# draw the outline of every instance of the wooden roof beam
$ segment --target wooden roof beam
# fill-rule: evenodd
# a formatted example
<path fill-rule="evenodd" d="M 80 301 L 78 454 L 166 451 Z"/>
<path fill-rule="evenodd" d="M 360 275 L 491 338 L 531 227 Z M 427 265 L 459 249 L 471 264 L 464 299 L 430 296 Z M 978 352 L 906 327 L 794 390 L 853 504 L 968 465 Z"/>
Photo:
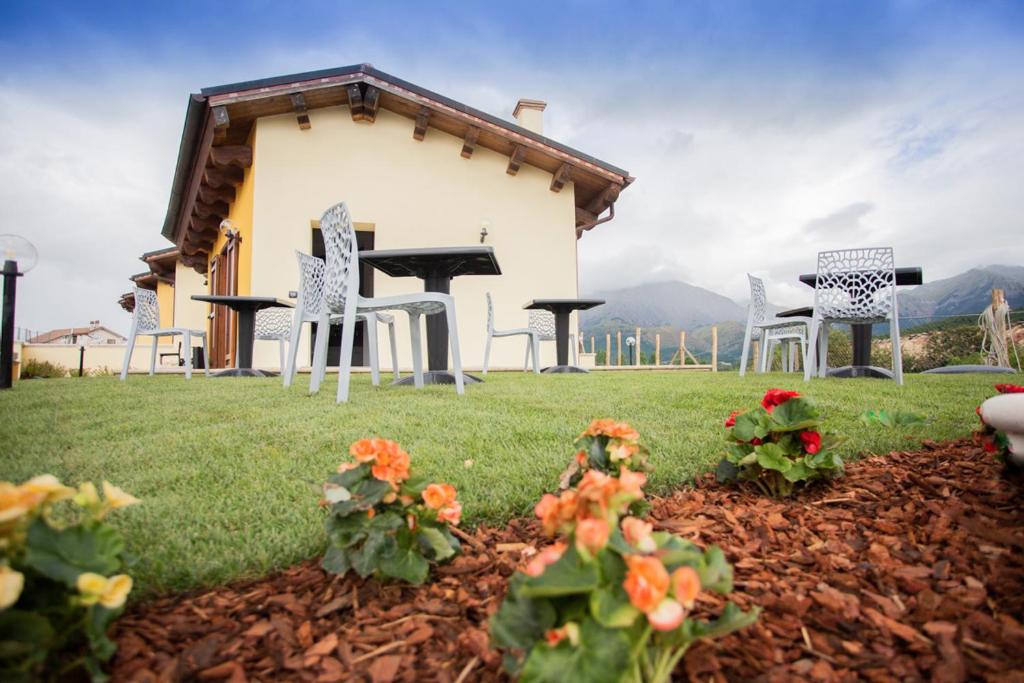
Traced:
<path fill-rule="evenodd" d="M 253 155 L 252 148 L 247 145 L 235 145 L 231 146 L 212 147 L 210 151 L 210 160 L 215 167 L 220 168 L 225 168 L 229 166 L 233 166 L 241 168 L 247 168 L 251 167 L 253 160 Z"/>
<path fill-rule="evenodd" d="M 210 203 L 218 201 L 222 201 L 230 203 L 235 200 L 235 191 L 234 187 L 230 185 L 214 188 L 205 185 L 201 185 L 198 191 L 198 198 L 204 202 Z"/>
<path fill-rule="evenodd" d="M 203 175 L 203 182 L 208 185 L 215 188 L 230 185 L 236 185 L 242 182 L 244 175 L 242 169 L 235 166 L 228 166 L 223 168 L 209 167 L 204 170 Z"/>
<path fill-rule="evenodd" d="M 515 145 L 515 146 L 509 160 L 508 166 L 506 171 L 508 175 L 516 176 L 526 156 L 527 148 L 523 145 Z"/>
<path fill-rule="evenodd" d="M 292 93 L 291 98 L 292 106 L 297 118 L 297 122 L 300 129 L 305 130 L 312 128 L 304 96 L 302 93 Z"/>
<path fill-rule="evenodd" d="M 218 201 L 211 203 L 205 203 L 198 200 L 193 207 L 196 215 L 203 218 L 213 216 L 222 217 L 228 215 L 229 211 L 228 203 Z"/>
<path fill-rule="evenodd" d="M 472 126 L 467 128 L 464 139 L 464 144 L 461 151 L 461 155 L 463 158 L 470 159 L 475 149 L 480 131 L 480 129 Z"/>
<path fill-rule="evenodd" d="M 207 217 L 200 217 L 193 215 L 189 226 L 190 232 L 201 233 L 211 233 L 215 236 L 219 232 L 221 220 L 220 218 L 211 216 Z"/>
<path fill-rule="evenodd" d="M 379 108 L 380 100 L 380 93 L 379 89 L 373 86 L 367 86 L 363 98 L 363 120 L 372 123 L 375 121 L 376 115 Z"/>
<path fill-rule="evenodd" d="M 549 189 L 554 192 L 560 192 L 566 183 L 571 182 L 571 168 L 569 164 L 562 164 L 553 176 L 551 184 Z"/>
<path fill-rule="evenodd" d="M 611 183 L 590 201 L 585 208 L 592 213 L 599 215 L 610 205 L 616 201 L 623 186 L 613 183 Z"/>
<path fill-rule="evenodd" d="M 421 106 L 415 117 L 415 124 L 413 136 L 417 141 L 421 141 L 424 139 L 429 123 L 431 112 L 427 107 Z"/>
<path fill-rule="evenodd" d="M 354 83 L 346 86 L 346 90 L 349 102 L 350 110 L 353 121 L 360 121 L 364 120 L 364 107 L 362 93 L 358 84 Z"/>
<path fill-rule="evenodd" d="M 216 144 L 222 143 L 226 138 L 228 129 L 230 125 L 230 118 L 226 106 L 221 105 L 212 108 L 213 125 L 214 129 L 213 134 L 213 143 Z"/>

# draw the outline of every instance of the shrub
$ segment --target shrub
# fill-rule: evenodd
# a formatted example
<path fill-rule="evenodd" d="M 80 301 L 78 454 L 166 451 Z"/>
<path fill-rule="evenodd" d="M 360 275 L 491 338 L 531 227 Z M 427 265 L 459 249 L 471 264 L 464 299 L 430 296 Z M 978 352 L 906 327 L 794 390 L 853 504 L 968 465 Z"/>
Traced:
<path fill-rule="evenodd" d="M 573 460 L 561 475 L 559 481 L 559 488 L 563 490 L 577 486 L 587 471 L 596 470 L 614 477 L 619 477 L 626 472 L 637 472 L 646 474 L 654 470 L 648 462 L 648 449 L 639 443 L 639 433 L 627 423 L 615 421 L 611 419 L 595 419 L 573 444 L 577 451 Z M 634 502 L 630 513 L 639 516 L 645 516 L 649 506 L 646 500 L 642 498 Z"/>
<path fill-rule="evenodd" d="M 41 475 L 17 486 L 9 482 L 0 482 L 0 679 L 8 681 L 73 678 L 83 670 L 95 681 L 106 680 L 101 667 L 115 652 L 116 646 L 107 636 L 108 627 L 121 612 L 133 580 L 120 572 L 124 565 L 124 543 L 117 531 L 103 520 L 110 511 L 140 501 L 104 481 L 102 500 L 93 483 L 83 483 L 77 490 L 64 485 L 51 475 Z M 75 510 L 55 512 L 58 503 L 69 499 Z M 56 518 L 71 520 L 64 524 L 56 523 Z"/>
<path fill-rule="evenodd" d="M 975 409 L 981 422 L 981 427 L 974 432 L 975 441 L 981 445 L 984 451 L 993 454 L 998 461 L 1004 464 L 1009 463 L 1009 440 L 1006 434 L 985 423 L 980 405 Z M 1024 393 L 1024 386 L 1020 386 L 1008 384 L 996 384 L 995 389 L 999 394 L 1017 393 Z"/>
<path fill-rule="evenodd" d="M 378 574 L 419 585 L 426 580 L 430 563 L 448 561 L 460 551 L 460 545 L 449 529 L 449 525 L 458 525 L 461 515 L 461 504 L 457 501 L 455 488 L 445 483 L 429 483 L 411 476 L 409 455 L 395 442 L 376 438 L 360 440 L 352 444 L 349 451 L 355 462 L 343 463 L 324 485 L 324 505 L 328 507 L 328 516 L 325 524 L 329 542 L 323 561 L 325 570 L 341 575 L 352 569 L 362 577 Z"/>
<path fill-rule="evenodd" d="M 752 482 L 766 494 L 776 497 L 790 496 L 796 484 L 843 475 L 843 460 L 833 449 L 838 442 L 837 438 L 820 430 L 821 422 L 817 408 L 811 400 L 793 392 L 770 388 L 763 398 L 760 407 L 744 413 L 734 412 L 726 421 L 728 448 L 717 469 L 717 479 L 721 482 L 736 480 Z"/>
<path fill-rule="evenodd" d="M 62 378 L 68 375 L 68 370 L 63 365 L 51 363 L 48 361 L 40 361 L 33 359 L 29 359 L 22 364 L 20 374 L 20 379 L 45 378 Z"/>
<path fill-rule="evenodd" d="M 717 620 L 705 621 L 692 617 L 693 605 L 701 589 L 726 595 L 732 588 L 732 569 L 717 545 L 704 551 L 688 541 L 665 532 L 653 532 L 650 524 L 635 517 L 623 517 L 632 503 L 643 498 L 644 474 L 622 470 L 619 479 L 592 468 L 581 477 L 578 489 L 545 495 L 535 508 L 546 534 L 562 539 L 537 553 L 522 570 L 511 577 L 504 601 L 490 621 L 492 644 L 505 651 L 504 664 L 511 675 L 520 675 L 522 681 L 631 681 L 643 683 L 670 681 L 672 671 L 694 641 L 723 635 L 755 622 L 759 609 L 744 612 L 729 602 Z"/>

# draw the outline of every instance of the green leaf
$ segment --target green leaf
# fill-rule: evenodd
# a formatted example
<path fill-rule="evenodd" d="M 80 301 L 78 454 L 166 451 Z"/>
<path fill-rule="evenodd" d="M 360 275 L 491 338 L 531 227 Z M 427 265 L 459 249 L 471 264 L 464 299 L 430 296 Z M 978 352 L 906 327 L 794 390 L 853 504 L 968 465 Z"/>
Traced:
<path fill-rule="evenodd" d="M 356 467 L 340 473 L 334 473 L 328 476 L 327 482 L 333 484 L 349 489 L 356 485 L 359 482 L 371 477 L 370 465 L 366 464 L 361 464 Z"/>
<path fill-rule="evenodd" d="M 531 577 L 526 580 L 522 589 L 523 595 L 527 597 L 549 597 L 585 593 L 595 588 L 599 582 L 597 564 L 584 562 L 573 545 L 570 545 L 559 560 L 546 568 L 543 574 L 537 577 Z"/>
<path fill-rule="evenodd" d="M 810 468 L 802 460 L 792 463 L 790 468 L 781 473 L 787 480 L 794 483 L 811 479 L 817 477 L 817 473 L 814 469 Z"/>
<path fill-rule="evenodd" d="M 722 594 L 731 593 L 733 586 L 733 568 L 728 562 L 721 548 L 715 544 L 708 547 L 703 556 L 701 564 L 695 567 L 698 573 L 702 588 Z"/>
<path fill-rule="evenodd" d="M 751 625 L 756 622 L 761 611 L 761 607 L 755 607 L 745 613 L 733 602 L 727 602 L 719 618 L 709 622 L 687 621 L 688 631 L 687 636 L 693 639 L 700 638 L 713 638 L 723 636 Z"/>
<path fill-rule="evenodd" d="M 456 551 L 451 545 L 446 537 L 440 530 L 425 525 L 421 525 L 418 530 L 420 539 L 428 546 L 432 553 L 433 559 L 439 562 L 443 561 L 455 555 Z"/>
<path fill-rule="evenodd" d="M 100 661 L 108 661 L 116 651 L 117 647 L 115 643 L 108 638 L 107 633 L 111 624 L 116 616 L 123 610 L 111 610 L 97 604 L 90 607 L 84 623 L 84 629 L 93 655 Z"/>
<path fill-rule="evenodd" d="M 716 481 L 723 483 L 734 481 L 739 473 L 739 468 L 727 459 L 723 458 L 718 464 L 716 471 Z"/>
<path fill-rule="evenodd" d="M 38 613 L 14 609 L 0 610 L 0 662 L 9 663 L 16 661 L 26 664 L 30 662 L 40 663 L 45 660 L 49 648 L 53 646 L 55 633 L 50 621 Z"/>
<path fill-rule="evenodd" d="M 73 588 L 79 575 L 86 572 L 92 572 L 106 576 L 114 575 L 121 567 L 121 555 L 124 549 L 123 540 L 118 532 L 107 524 L 79 525 L 60 530 L 50 527 L 42 517 L 37 517 L 29 527 L 25 564 L 47 577 Z"/>
<path fill-rule="evenodd" d="M 757 456 L 757 463 L 762 467 L 784 473 L 792 467 L 792 461 L 788 459 L 780 448 L 776 444 L 770 443 L 760 445 L 756 448 Z"/>
<path fill-rule="evenodd" d="M 770 414 L 771 431 L 795 431 L 815 427 L 818 423 L 818 411 L 812 402 L 804 397 L 795 397 L 780 405 L 776 406 Z"/>
<path fill-rule="evenodd" d="M 342 577 L 351 567 L 351 563 L 348 552 L 345 548 L 335 546 L 331 545 L 327 550 L 322 560 L 322 567 L 326 571 Z"/>
<path fill-rule="evenodd" d="M 339 516 L 346 516 L 358 511 L 364 512 L 382 501 L 385 496 L 392 490 L 389 483 L 373 478 L 360 480 L 346 487 L 351 494 L 351 499 L 333 504 L 330 508 L 331 514 Z M 355 471 L 352 470 L 344 474 Z"/>
<path fill-rule="evenodd" d="M 762 438 L 767 435 L 768 431 L 767 424 L 767 415 L 763 409 L 756 409 L 737 416 L 735 425 L 731 429 L 729 433 L 734 439 L 743 442 L 748 442 L 755 438 Z"/>
<path fill-rule="evenodd" d="M 535 646 L 529 654 L 520 679 L 522 683 L 618 683 L 623 680 L 633 667 L 629 641 L 623 629 L 607 629 L 591 619 L 585 619 L 580 626 L 580 645 L 574 646 L 566 639 L 553 648 L 542 642 Z"/>
<path fill-rule="evenodd" d="M 589 603 L 590 613 L 597 622 L 603 626 L 610 628 L 624 628 L 632 625 L 641 612 L 629 602 L 629 598 L 622 586 L 621 582 L 613 583 L 603 589 L 598 589 L 590 592 Z"/>
<path fill-rule="evenodd" d="M 349 555 L 352 567 L 361 577 L 365 578 L 381 567 L 383 558 L 388 554 L 392 553 L 396 548 L 396 542 L 393 536 L 377 531 L 373 531 L 368 536 L 366 540 L 360 548 L 351 550 Z"/>
<path fill-rule="evenodd" d="M 871 410 L 863 412 L 859 417 L 860 421 L 866 425 L 879 425 L 892 428 L 925 424 L 929 421 L 925 416 L 915 413 L 907 411 L 900 411 Z"/>
<path fill-rule="evenodd" d="M 417 550 L 396 544 L 393 550 L 381 558 L 380 565 L 380 570 L 384 575 L 399 579 L 415 585 L 422 584 L 427 578 L 429 571 L 429 563 Z"/>
<path fill-rule="evenodd" d="M 490 621 L 490 633 L 492 642 L 496 647 L 528 651 L 537 643 L 543 641 L 545 632 L 554 626 L 556 619 L 556 610 L 548 599 L 531 599 L 520 595 L 520 589 L 526 575 L 515 574 L 510 581 L 509 590 L 497 613 L 493 615 Z"/>

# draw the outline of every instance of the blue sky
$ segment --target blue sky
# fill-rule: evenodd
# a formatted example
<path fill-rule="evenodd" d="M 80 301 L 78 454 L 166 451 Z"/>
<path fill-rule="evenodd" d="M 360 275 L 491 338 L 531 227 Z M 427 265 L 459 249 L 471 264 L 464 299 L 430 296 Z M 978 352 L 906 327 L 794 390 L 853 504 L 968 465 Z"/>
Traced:
<path fill-rule="evenodd" d="M 824 247 L 893 244 L 901 261 L 924 266 L 927 279 L 948 276 L 977 264 L 1024 262 L 1019 162 L 1024 150 L 1024 2 L 729 2 L 370 3 L 7 3 L 0 17 L 0 194 L 7 231 L 26 235 L 41 248 L 40 274 L 24 279 L 18 325 L 44 329 L 100 318 L 123 330 L 128 321 L 115 303 L 142 251 L 163 246 L 159 235 L 188 92 L 228 82 L 364 62 L 508 119 L 519 96 L 546 99 L 546 131 L 555 138 L 631 171 L 638 179 L 618 202 L 617 218 L 580 241 L 582 285 L 589 290 L 677 277 L 742 300 L 748 271 L 767 277 L 772 300 L 796 304 L 809 297 L 794 278 L 813 267 L 813 254 Z"/>

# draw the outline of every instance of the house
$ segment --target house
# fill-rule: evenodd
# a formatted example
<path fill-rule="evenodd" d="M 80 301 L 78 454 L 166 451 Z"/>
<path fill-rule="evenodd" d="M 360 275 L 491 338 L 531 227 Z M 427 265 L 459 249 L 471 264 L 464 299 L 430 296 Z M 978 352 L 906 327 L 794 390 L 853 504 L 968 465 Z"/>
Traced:
<path fill-rule="evenodd" d="M 317 220 L 328 206 L 345 200 L 353 216 L 360 250 L 485 244 L 493 247 L 502 275 L 459 277 L 453 281 L 463 362 L 469 368 L 481 366 L 486 328 L 486 291 L 494 294 L 496 323 L 502 327 L 525 327 L 528 317 L 522 306 L 529 298 L 578 296 L 576 242 L 592 228 L 614 216 L 614 201 L 633 180 L 628 172 L 543 136 L 544 101 L 519 99 L 511 123 L 363 64 L 202 89 L 190 96 L 163 233 L 179 249 L 177 278 L 187 267 L 206 276 L 210 293 L 288 297 L 299 281 L 294 251 L 323 255 Z M 212 367 L 230 365 L 235 336 L 230 311 L 214 306 L 210 328 Z M 422 289 L 423 283 L 417 279 L 391 278 L 366 266 L 361 269 L 361 294 L 384 296 Z M 492 367 L 522 367 L 523 343 L 498 340 L 492 350 Z M 400 366 L 410 367 L 407 321 L 399 317 Z M 277 367 L 276 349 L 257 345 L 254 362 L 257 367 Z M 301 339 L 300 364 L 309 364 L 311 342 L 308 328 Z M 354 362 L 364 365 L 367 352 L 357 329 Z M 335 363 L 340 343 L 337 334 L 331 338 L 329 357 Z M 553 362 L 554 344 L 546 344 L 546 361 Z"/>
<path fill-rule="evenodd" d="M 121 335 L 100 324 L 100 320 L 90 321 L 89 326 L 56 329 L 34 336 L 26 341 L 30 344 L 96 345 L 101 344 L 124 344 L 125 338 Z"/>

